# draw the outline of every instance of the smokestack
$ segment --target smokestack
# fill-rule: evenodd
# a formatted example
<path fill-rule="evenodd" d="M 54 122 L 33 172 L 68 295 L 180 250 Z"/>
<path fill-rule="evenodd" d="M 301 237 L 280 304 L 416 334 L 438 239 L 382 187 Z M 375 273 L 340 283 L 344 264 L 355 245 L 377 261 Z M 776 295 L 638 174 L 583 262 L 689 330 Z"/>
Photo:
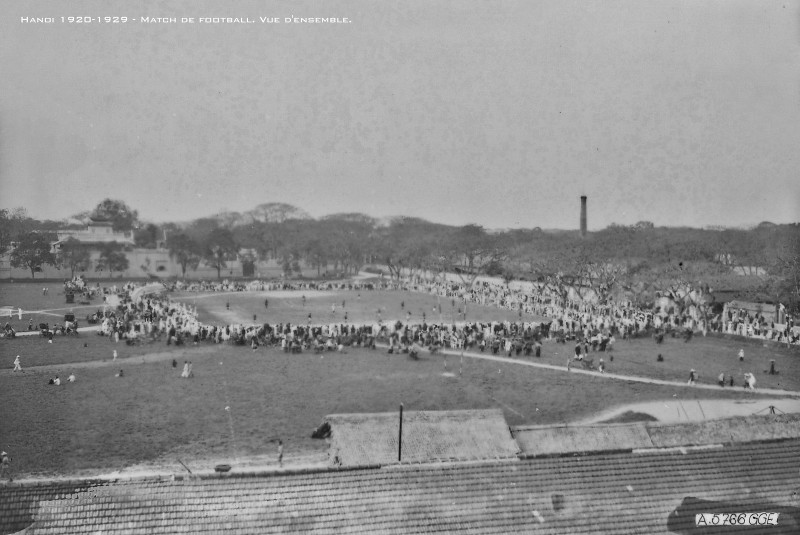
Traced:
<path fill-rule="evenodd" d="M 584 195 L 580 197 L 581 201 L 580 227 L 581 237 L 585 237 L 587 233 L 587 196 Z"/>

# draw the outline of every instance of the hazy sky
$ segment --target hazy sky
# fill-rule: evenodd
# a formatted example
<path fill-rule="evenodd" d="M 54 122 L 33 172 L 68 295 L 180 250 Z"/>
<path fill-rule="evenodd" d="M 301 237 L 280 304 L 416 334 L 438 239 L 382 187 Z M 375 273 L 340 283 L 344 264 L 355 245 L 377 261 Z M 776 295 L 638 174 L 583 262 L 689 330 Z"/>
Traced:
<path fill-rule="evenodd" d="M 293 1 L 190 0 L 151 1 L 0 0 L 0 207 L 24 206 L 33 217 L 58 219 L 91 208 L 105 197 L 121 198 L 151 221 L 185 220 L 227 210 L 243 211 L 265 202 L 291 202 L 315 216 L 354 210 L 376 216 L 410 215 L 451 224 L 479 223 L 487 227 L 578 227 L 579 195 L 589 196 L 589 228 L 649 219 L 659 225 L 733 225 L 800 220 L 800 3 L 786 0 L 596 1 Z M 61 16 L 126 16 L 127 24 L 62 24 Z M 291 17 L 348 17 L 345 24 L 285 23 Z M 250 17 L 254 24 L 200 24 L 199 17 Z M 175 24 L 143 23 L 141 17 L 178 17 Z M 19 17 L 54 17 L 51 24 L 22 23 Z M 281 23 L 262 23 L 259 17 L 279 18 Z"/>

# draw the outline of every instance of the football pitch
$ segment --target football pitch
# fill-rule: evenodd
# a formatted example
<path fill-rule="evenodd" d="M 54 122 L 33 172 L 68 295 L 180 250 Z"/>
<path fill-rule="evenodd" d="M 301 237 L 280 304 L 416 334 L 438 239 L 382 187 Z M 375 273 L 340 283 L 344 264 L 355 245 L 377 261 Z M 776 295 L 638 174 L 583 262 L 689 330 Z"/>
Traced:
<path fill-rule="evenodd" d="M 193 468 L 210 468 L 216 463 L 239 464 L 252 457 L 274 464 L 277 440 L 283 440 L 288 463 L 324 458 L 327 444 L 310 436 L 327 414 L 395 411 L 402 402 L 406 410 L 502 409 L 510 425 L 564 423 L 583 419 L 620 404 L 671 399 L 754 399 L 740 387 L 700 391 L 684 385 L 654 385 L 567 372 L 467 357 L 422 354 L 416 361 L 403 354 L 387 354 L 386 349 L 347 348 L 345 352 L 287 354 L 278 349 L 208 344 L 169 346 L 162 340 L 132 347 L 89 332 L 76 337 L 56 337 L 52 344 L 37 336 L 0 340 L 0 446 L 13 455 L 15 476 L 95 474 L 142 466 L 181 471 L 180 461 Z M 173 297 L 198 308 L 200 319 L 212 323 L 249 322 L 255 313 L 258 322 L 305 323 L 310 312 L 314 324 L 343 323 L 345 311 L 351 324 L 385 321 L 421 321 L 450 323 L 465 313 L 468 321 L 519 320 L 515 311 L 468 305 L 428 295 L 405 292 L 337 292 L 240 292 L 228 294 L 178 294 Z M 685 381 L 689 366 L 698 369 L 701 382 L 711 383 L 723 368 L 735 375 L 742 366 L 736 358 L 741 341 L 698 336 L 690 343 L 670 338 L 657 347 L 651 338 L 617 342 L 612 363 L 606 356 L 609 372 Z M 757 374 L 759 386 L 800 391 L 797 351 L 748 344 L 744 369 Z M 518 356 L 518 361 L 534 361 L 563 366 L 573 347 L 545 341 L 542 358 Z M 192 361 L 195 377 L 186 379 L 179 377 L 184 361 Z M 51 386 L 47 380 L 58 374 L 63 381 L 72 372 L 77 381 Z M 772 377 L 761 372 L 773 358 L 781 374 Z M 20 354 L 25 372 L 11 372 L 13 358 Z M 655 353 L 663 353 L 665 361 L 656 363 Z"/>

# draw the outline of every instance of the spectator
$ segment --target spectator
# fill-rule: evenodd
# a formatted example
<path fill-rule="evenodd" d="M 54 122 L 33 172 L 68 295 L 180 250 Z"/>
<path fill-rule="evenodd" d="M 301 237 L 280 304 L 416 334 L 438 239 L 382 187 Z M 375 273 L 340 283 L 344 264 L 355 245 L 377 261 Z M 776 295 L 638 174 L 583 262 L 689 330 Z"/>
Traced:
<path fill-rule="evenodd" d="M 0 454 L 0 478 L 4 476 L 8 477 L 10 483 L 14 481 L 10 474 L 10 467 L 12 459 L 7 452 L 3 451 Z"/>

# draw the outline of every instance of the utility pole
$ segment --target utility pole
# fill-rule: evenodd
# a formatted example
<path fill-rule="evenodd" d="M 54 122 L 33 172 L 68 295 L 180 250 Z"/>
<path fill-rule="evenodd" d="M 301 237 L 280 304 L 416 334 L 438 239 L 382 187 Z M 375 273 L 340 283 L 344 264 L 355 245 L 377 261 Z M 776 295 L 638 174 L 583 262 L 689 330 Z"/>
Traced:
<path fill-rule="evenodd" d="M 399 428 L 398 451 L 398 462 L 401 462 L 402 446 L 402 435 L 403 413 L 403 405 L 401 402 L 400 406 L 399 421 Z"/>

